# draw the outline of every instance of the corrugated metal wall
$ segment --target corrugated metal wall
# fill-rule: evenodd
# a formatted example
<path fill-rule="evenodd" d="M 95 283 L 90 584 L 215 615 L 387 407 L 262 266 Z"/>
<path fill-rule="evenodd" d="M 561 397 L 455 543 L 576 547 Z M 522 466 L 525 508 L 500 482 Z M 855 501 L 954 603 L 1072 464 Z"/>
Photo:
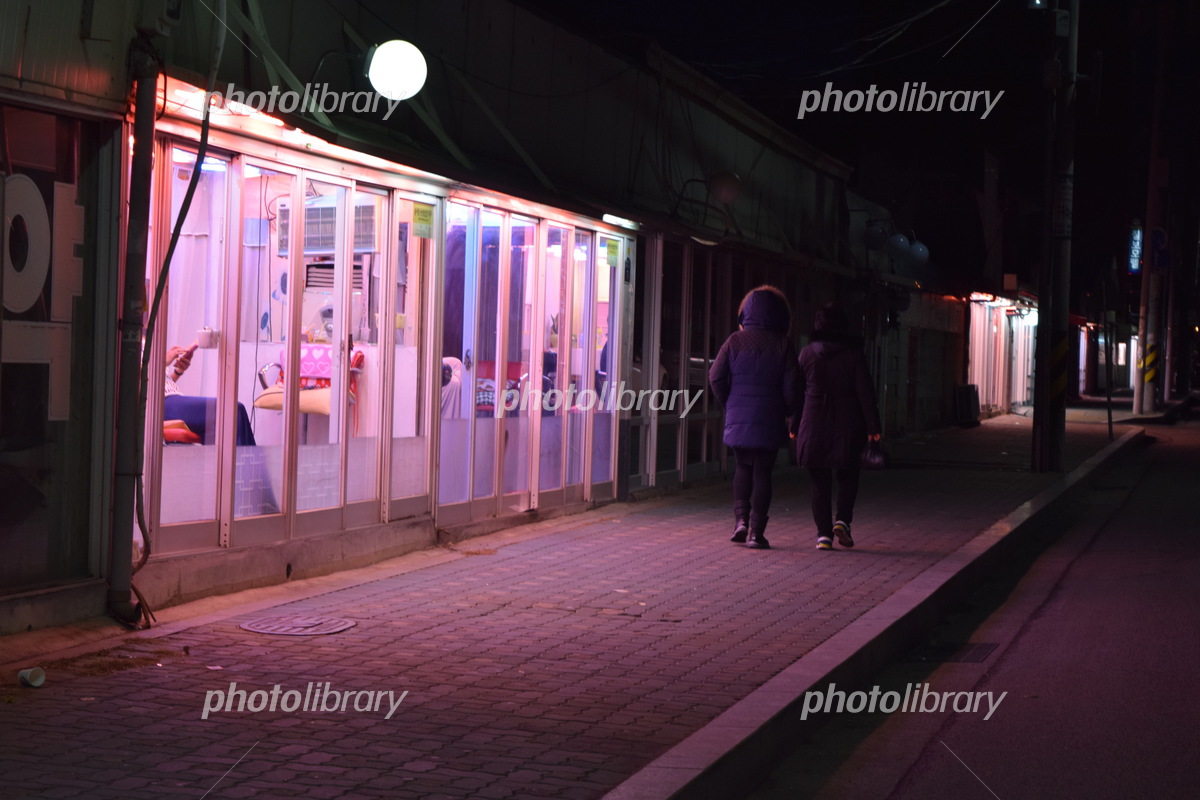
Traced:
<path fill-rule="evenodd" d="M 5 0 L 0 11 L 0 87 L 22 92 L 118 112 L 124 110 L 126 97 L 125 72 L 126 53 L 133 26 L 133 13 L 136 3 L 114 2 L 89 3 L 84 0 Z"/>

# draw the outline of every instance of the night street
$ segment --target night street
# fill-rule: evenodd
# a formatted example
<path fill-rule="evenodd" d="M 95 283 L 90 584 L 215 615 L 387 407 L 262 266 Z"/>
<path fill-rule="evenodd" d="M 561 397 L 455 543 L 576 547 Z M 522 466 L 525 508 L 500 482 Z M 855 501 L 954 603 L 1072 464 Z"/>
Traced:
<path fill-rule="evenodd" d="M 780 473 L 779 528 L 769 552 L 748 551 L 729 544 L 721 492 L 626 506 L 521 528 L 367 569 L 162 611 L 163 624 L 141 634 L 103 641 L 42 663 L 48 678 L 40 690 L 9 686 L 0 713 L 6 784 L 13 797 L 200 797 L 236 764 L 211 797 L 599 797 L 696 735 L 722 738 L 721 727 L 700 730 L 739 702 L 762 703 L 751 694 L 816 648 L 854 640 L 853 624 L 872 608 L 888 616 L 888 599 L 899 587 L 929 585 L 927 572 L 994 522 L 1040 493 L 1061 491 L 1062 477 L 1033 475 L 1019 463 L 1028 453 L 1029 424 L 1018 417 L 999 417 L 977 428 L 946 431 L 895 444 L 897 468 L 866 480 L 856 549 L 826 554 L 811 548 L 805 482 L 793 471 Z M 390 720 L 387 707 L 372 711 L 299 709 L 204 713 L 212 691 L 228 692 L 233 681 L 243 690 L 307 692 L 310 682 L 334 691 L 409 692 Z M 356 625 L 325 636 L 278 636 L 245 631 L 239 624 L 279 614 L 344 618 Z M 1103 424 L 1070 424 L 1070 462 L 1077 465 L 1109 445 Z"/>
<path fill-rule="evenodd" d="M 1200 4 L 1181 0 L 801 0 L 734 4 L 724 0 L 6 0 L 0 7 L 0 800 L 292 798 L 315 800 L 754 800 L 866 798 L 1194 797 L 1200 774 L 1187 757 L 1200 704 L 1195 496 L 1200 477 L 1200 135 Z"/>
<path fill-rule="evenodd" d="M 924 713 L 833 715 L 829 725 L 793 753 L 749 800 L 796 798 L 1059 798 L 1190 797 L 1200 779 L 1200 766 L 1183 754 L 1188 745 L 1179 732 L 1188 730 L 1200 705 L 1200 680 L 1191 666 L 1200 654 L 1200 587 L 1195 579 L 1200 550 L 1194 507 L 1185 501 L 1200 479 L 1200 424 L 1194 420 L 1177 426 L 1151 428 L 1149 443 L 1097 475 L 1086 490 L 1039 526 L 1041 535 L 1058 540 L 1023 574 L 1024 564 L 989 582 L 923 644 L 869 683 L 890 689 L 922 682 L 940 690 L 1008 693 L 990 721 L 978 714 Z M 994 647 L 973 653 L 961 646 L 969 642 Z M 970 661 L 938 663 L 941 658 L 965 657 Z"/>

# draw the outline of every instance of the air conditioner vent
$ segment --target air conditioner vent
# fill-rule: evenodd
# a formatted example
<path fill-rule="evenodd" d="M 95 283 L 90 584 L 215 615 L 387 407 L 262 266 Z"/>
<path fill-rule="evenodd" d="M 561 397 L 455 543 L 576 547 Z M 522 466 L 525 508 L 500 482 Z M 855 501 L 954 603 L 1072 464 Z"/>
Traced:
<path fill-rule="evenodd" d="M 309 255 L 333 254 L 336 235 L 336 208 L 333 197 L 319 197 L 306 200 L 305 213 L 304 254 Z M 354 212 L 353 235 L 355 253 L 377 252 L 376 233 L 375 204 L 356 205 Z M 290 208 L 281 200 L 278 219 L 278 251 L 280 256 L 288 256 L 290 225 Z"/>
<path fill-rule="evenodd" d="M 331 290 L 335 288 L 335 268 L 333 262 L 315 262 L 306 265 L 305 278 L 305 289 L 327 289 Z M 363 290 L 363 272 L 361 264 L 355 262 L 352 277 L 352 291 L 359 291 Z"/>

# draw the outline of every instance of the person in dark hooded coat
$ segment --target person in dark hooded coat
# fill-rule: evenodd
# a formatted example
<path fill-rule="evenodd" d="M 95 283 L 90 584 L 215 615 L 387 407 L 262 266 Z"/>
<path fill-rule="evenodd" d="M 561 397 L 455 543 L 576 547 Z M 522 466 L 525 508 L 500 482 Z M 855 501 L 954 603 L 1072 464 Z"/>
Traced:
<path fill-rule="evenodd" d="M 772 286 L 761 286 L 748 293 L 739 308 L 739 330 L 734 332 L 721 347 L 710 369 L 709 380 L 714 394 L 725 409 L 724 443 L 733 448 L 736 464 L 733 484 L 735 527 L 731 541 L 757 549 L 768 549 L 769 544 L 764 534 L 772 495 L 772 473 L 779 449 L 788 443 L 788 418 L 798 410 L 797 369 L 796 352 L 787 335 L 790 325 L 790 309 L 783 292 Z"/>
<path fill-rule="evenodd" d="M 831 549 L 834 535 L 843 547 L 854 547 L 850 529 L 859 482 L 861 457 L 867 441 L 880 439 L 881 427 L 873 384 L 869 374 L 862 339 L 850 333 L 847 315 L 836 305 L 828 304 L 816 313 L 810 343 L 800 351 L 798 360 L 803 410 L 793 421 L 797 464 L 809 470 L 812 484 L 811 499 L 813 518 L 817 528 L 818 549 Z M 835 477 L 837 486 L 837 516 L 835 521 L 832 511 Z"/>

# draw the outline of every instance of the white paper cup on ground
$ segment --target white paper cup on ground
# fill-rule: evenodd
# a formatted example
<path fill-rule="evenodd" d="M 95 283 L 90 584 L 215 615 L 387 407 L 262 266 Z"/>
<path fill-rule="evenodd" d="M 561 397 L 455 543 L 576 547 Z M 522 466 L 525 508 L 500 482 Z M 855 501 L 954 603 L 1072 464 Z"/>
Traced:
<path fill-rule="evenodd" d="M 19 671 L 18 676 L 21 684 L 28 687 L 37 688 L 43 685 L 45 678 L 45 673 L 43 669 L 39 667 L 33 667 Z"/>

